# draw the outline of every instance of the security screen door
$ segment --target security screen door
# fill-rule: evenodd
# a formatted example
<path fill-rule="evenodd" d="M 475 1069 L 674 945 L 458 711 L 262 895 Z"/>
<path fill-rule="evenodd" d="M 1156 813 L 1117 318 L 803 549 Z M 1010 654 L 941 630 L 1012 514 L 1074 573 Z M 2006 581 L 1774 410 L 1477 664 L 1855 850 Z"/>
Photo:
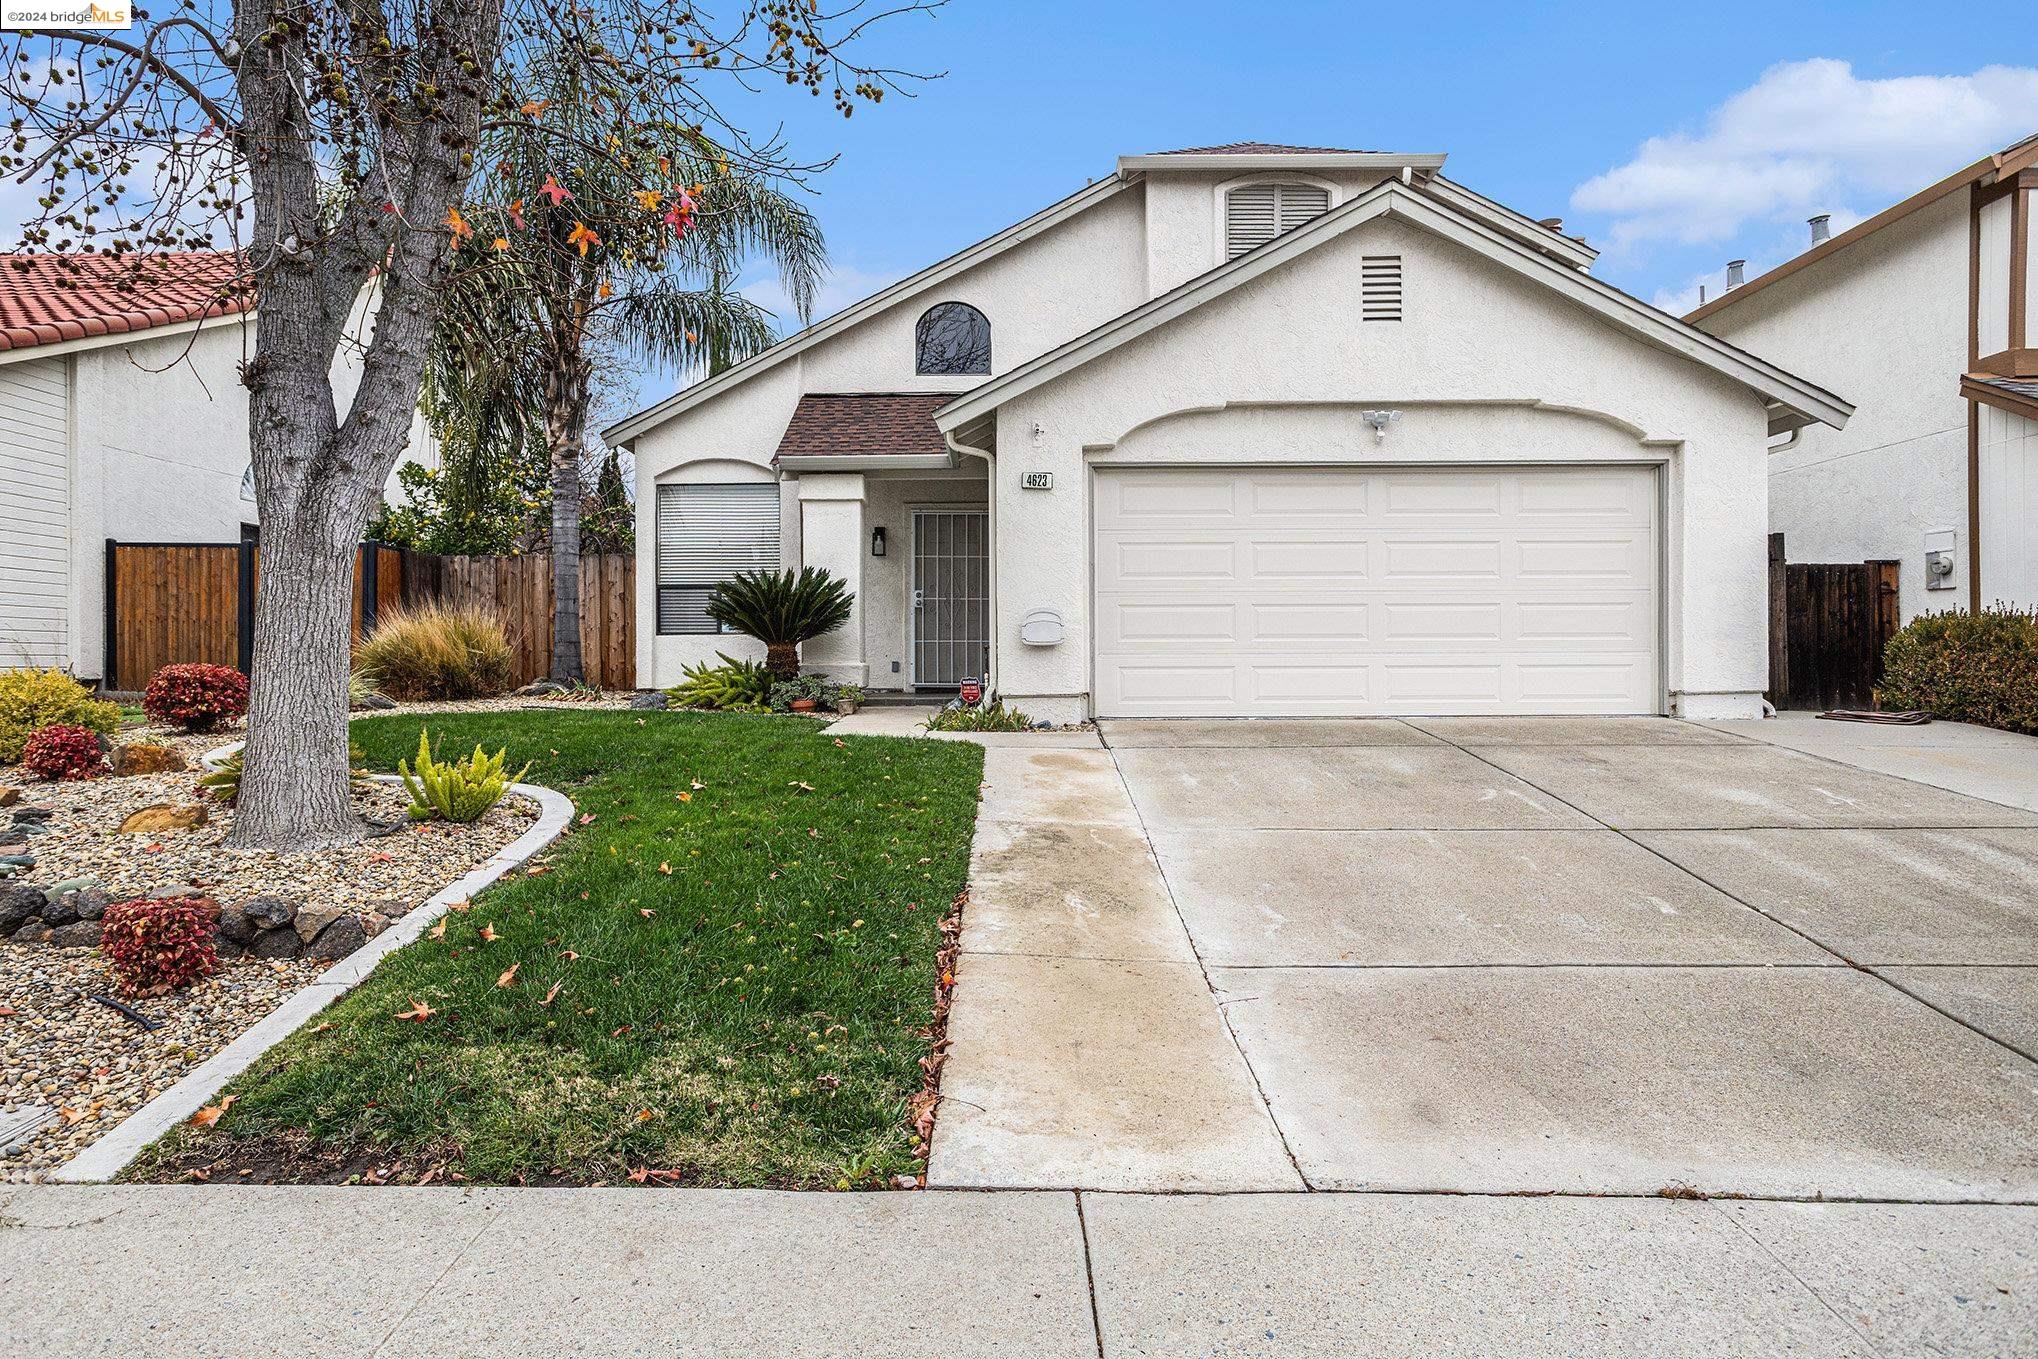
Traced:
<path fill-rule="evenodd" d="M 983 677 L 988 661 L 988 525 L 985 511 L 918 510 L 913 515 L 913 684 L 917 687 L 956 687 L 964 677 Z"/>

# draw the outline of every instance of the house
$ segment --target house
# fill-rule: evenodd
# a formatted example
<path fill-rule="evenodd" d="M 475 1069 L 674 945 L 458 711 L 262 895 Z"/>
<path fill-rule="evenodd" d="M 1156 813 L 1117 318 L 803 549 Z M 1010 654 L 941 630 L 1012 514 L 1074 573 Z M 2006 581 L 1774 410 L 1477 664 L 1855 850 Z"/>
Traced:
<path fill-rule="evenodd" d="M 1809 424 L 1844 425 L 1851 408 L 1837 395 L 1595 280 L 1591 248 L 1443 176 L 1443 156 L 1242 143 L 1120 158 L 1113 175 L 605 431 L 635 452 L 639 537 L 639 683 L 672 684 L 684 665 L 743 648 L 704 616 L 707 594 L 727 572 L 762 563 L 826 567 L 857 591 L 851 624 L 805 648 L 808 664 L 872 688 L 945 690 L 974 675 L 1038 720 L 1107 716 L 1455 713 L 1665 713 L 1715 719 L 1758 714 L 1765 681 L 1767 444 Z"/>
<path fill-rule="evenodd" d="M 105 256 L 0 255 L 0 667 L 57 666 L 85 678 L 99 678 L 105 654 L 106 541 L 231 544 L 258 525 L 248 448 L 247 395 L 238 371 L 254 345 L 248 295 L 235 289 L 236 260 L 229 254 L 193 253 L 159 257 L 145 274 Z M 352 356 L 344 354 L 335 371 L 342 393 L 351 391 Z M 412 448 L 423 449 L 421 425 L 414 425 Z"/>
<path fill-rule="evenodd" d="M 1770 521 L 1793 561 L 1897 560 L 1902 616 L 2001 601 L 2038 609 L 2038 319 L 2038 234 L 2032 230 L 2034 194 L 2038 194 L 2038 136 L 1981 159 L 1697 308 L 1686 321 L 1859 399 L 1859 414 L 1844 428 L 1809 428 L 1775 446 L 1769 459 Z"/>

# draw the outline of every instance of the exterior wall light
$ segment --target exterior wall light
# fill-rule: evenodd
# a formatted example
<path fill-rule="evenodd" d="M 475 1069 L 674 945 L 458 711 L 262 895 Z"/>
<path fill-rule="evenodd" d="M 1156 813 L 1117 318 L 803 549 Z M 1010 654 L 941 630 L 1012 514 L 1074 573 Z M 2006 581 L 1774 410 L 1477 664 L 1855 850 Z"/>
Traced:
<path fill-rule="evenodd" d="M 886 554 L 886 529 L 882 526 L 873 527 L 871 539 L 871 553 L 872 557 L 883 558 Z"/>

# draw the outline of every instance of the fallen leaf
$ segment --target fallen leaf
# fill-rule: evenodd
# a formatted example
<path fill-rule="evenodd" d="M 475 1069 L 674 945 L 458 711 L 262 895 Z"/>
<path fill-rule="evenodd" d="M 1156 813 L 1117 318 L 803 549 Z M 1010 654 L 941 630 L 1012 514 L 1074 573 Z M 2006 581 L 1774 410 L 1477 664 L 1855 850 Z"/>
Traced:
<path fill-rule="evenodd" d="M 434 926 L 429 933 L 429 937 L 434 940 L 444 940 L 448 921 L 442 917 Z"/>
<path fill-rule="evenodd" d="M 310 1031 L 314 1034 L 330 1030 L 335 1026 L 330 1022 L 321 1022 Z"/>
<path fill-rule="evenodd" d="M 673 871 L 669 863 L 665 861 L 661 861 L 658 867 L 658 871 L 662 874 L 670 876 Z"/>
<path fill-rule="evenodd" d="M 493 928 L 492 922 L 488 922 L 481 930 L 478 937 L 487 942 L 493 942 L 499 937 Z"/>
<path fill-rule="evenodd" d="M 551 865 L 536 865 L 526 869 L 526 876 L 537 876 L 552 871 Z"/>
<path fill-rule="evenodd" d="M 558 995 L 563 986 L 563 979 L 552 985 L 541 1002 L 541 1006 L 549 1006 Z"/>
<path fill-rule="evenodd" d="M 408 1020 L 421 1023 L 439 1012 L 423 1002 L 413 999 L 411 1009 L 404 1012 L 398 1012 L 394 1017 L 400 1020 Z"/>
<path fill-rule="evenodd" d="M 833 745 L 838 748 L 846 748 L 846 743 L 840 738 L 834 738 Z"/>
<path fill-rule="evenodd" d="M 675 795 L 677 799 L 682 802 L 690 802 L 692 799 L 692 792 L 682 791 Z"/>
<path fill-rule="evenodd" d="M 655 910 L 651 908 L 639 908 L 639 915 L 645 918 L 650 918 L 656 915 Z"/>
<path fill-rule="evenodd" d="M 793 787 L 810 792 L 815 791 L 814 786 L 804 781 L 793 781 L 788 783 L 787 787 Z"/>
<path fill-rule="evenodd" d="M 472 910 L 472 902 L 465 899 L 448 903 L 448 910 L 457 913 L 466 913 Z"/>
<path fill-rule="evenodd" d="M 698 791 L 703 790 L 708 786 L 698 779 L 690 780 L 690 785 L 693 791 Z"/>
<path fill-rule="evenodd" d="M 576 951 L 568 950 L 564 950 L 558 956 L 570 962 L 576 960 L 579 956 Z"/>
<path fill-rule="evenodd" d="M 597 819 L 597 814 L 590 812 L 582 815 L 579 819 L 578 824 L 584 826 L 594 823 Z"/>
<path fill-rule="evenodd" d="M 495 986 L 499 989 L 507 988 L 513 984 L 521 964 L 519 962 L 513 964 L 499 976 Z"/>
<path fill-rule="evenodd" d="M 221 1119 L 238 1097 L 237 1095 L 229 1094 L 221 1098 L 219 1104 L 202 1108 L 193 1115 L 189 1121 L 194 1125 L 204 1127 L 213 1126 Z"/>

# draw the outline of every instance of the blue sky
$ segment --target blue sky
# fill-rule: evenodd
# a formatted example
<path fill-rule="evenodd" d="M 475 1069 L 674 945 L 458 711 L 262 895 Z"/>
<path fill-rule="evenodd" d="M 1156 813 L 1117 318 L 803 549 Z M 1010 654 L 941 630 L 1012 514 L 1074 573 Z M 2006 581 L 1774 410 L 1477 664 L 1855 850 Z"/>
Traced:
<path fill-rule="evenodd" d="M 1733 255 L 1751 259 L 1751 273 L 1800 249 L 1811 212 L 1832 211 L 1841 227 L 2038 126 L 2038 39 L 2005 47 L 2003 25 L 1948 22 L 1942 7 L 1919 4 L 1495 5 L 1218 4 L 1184 0 L 957 0 L 931 18 L 907 16 L 872 33 L 869 47 L 891 64 L 946 74 L 917 93 L 843 119 L 820 102 L 775 89 L 748 99 L 753 127 L 781 120 L 797 154 L 841 157 L 812 187 L 837 272 L 823 305 L 831 310 L 999 229 L 1111 170 L 1118 154 L 1245 139 L 1448 153 L 1447 175 L 1534 217 L 1560 215 L 1604 250 L 1599 275 L 1658 304 L 1682 304 Z M 647 379 L 645 395 L 663 396 L 664 380 Z"/>

